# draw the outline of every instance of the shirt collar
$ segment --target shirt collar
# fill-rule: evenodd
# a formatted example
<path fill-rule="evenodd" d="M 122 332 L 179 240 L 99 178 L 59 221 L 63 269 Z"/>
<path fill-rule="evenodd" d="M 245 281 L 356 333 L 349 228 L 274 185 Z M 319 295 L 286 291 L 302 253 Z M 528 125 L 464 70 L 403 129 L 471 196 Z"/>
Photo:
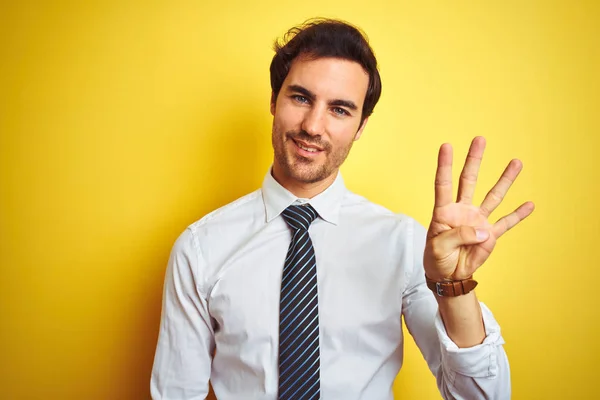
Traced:
<path fill-rule="evenodd" d="M 336 178 L 332 184 L 322 192 L 310 199 L 303 199 L 297 197 L 286 189 L 275 180 L 272 175 L 272 168 L 269 168 L 262 185 L 262 193 L 266 216 L 266 222 L 269 222 L 281 214 L 281 212 L 294 203 L 300 204 L 309 203 L 313 206 L 322 219 L 335 225 L 338 224 L 341 202 L 346 192 L 346 188 L 340 172 L 338 171 Z"/>

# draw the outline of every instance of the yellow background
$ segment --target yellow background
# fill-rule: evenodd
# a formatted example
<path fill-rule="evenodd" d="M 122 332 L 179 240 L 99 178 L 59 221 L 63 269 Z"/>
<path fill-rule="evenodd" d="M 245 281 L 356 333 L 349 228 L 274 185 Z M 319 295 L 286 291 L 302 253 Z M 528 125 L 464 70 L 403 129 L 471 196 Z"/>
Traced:
<path fill-rule="evenodd" d="M 164 270 L 173 241 L 187 225 L 214 209 L 258 187 L 271 161 L 268 69 L 273 40 L 291 26 L 315 15 L 345 18 L 366 30 L 379 59 L 384 93 L 365 132 L 342 169 L 349 189 L 427 224 L 433 200 L 432 184 L 437 148 L 445 140 L 454 144 L 456 176 L 472 136 L 483 135 L 489 140 L 476 200 L 480 201 L 511 158 L 521 158 L 525 169 L 496 216 L 509 212 L 523 201 L 533 200 L 538 207 L 532 216 L 502 239 L 492 257 L 479 273 L 479 297 L 491 307 L 502 327 L 510 359 L 515 399 L 597 399 L 599 344 L 599 198 L 600 8 L 597 1 L 394 2 L 349 0 L 341 2 L 267 0 L 263 2 L 204 1 L 4 2 L 0 6 L 0 319 L 0 398 L 5 399 L 146 399 L 158 328 Z M 407 340 L 405 364 L 394 386 L 398 399 L 439 399 L 434 381 L 411 339 Z"/>

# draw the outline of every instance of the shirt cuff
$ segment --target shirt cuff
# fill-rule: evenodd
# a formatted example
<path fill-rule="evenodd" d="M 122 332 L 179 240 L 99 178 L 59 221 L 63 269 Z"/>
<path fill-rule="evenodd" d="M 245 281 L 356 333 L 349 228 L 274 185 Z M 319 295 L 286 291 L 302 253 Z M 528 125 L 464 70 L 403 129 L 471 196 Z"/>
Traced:
<path fill-rule="evenodd" d="M 456 373 L 474 378 L 493 377 L 497 376 L 499 368 L 498 361 L 498 347 L 505 343 L 500 332 L 500 327 L 494 318 L 490 310 L 480 301 L 486 336 L 484 340 L 481 344 L 467 348 L 459 348 L 450 338 L 447 334 L 442 320 L 439 311 L 436 313 L 435 324 L 441 346 L 442 360 L 442 364 L 447 368 Z"/>

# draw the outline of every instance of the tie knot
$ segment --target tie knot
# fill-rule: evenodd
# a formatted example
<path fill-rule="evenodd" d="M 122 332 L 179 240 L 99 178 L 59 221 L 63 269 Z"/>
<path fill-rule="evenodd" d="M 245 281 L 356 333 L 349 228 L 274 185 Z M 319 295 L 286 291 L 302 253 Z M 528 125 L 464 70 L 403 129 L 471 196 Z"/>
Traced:
<path fill-rule="evenodd" d="M 317 216 L 317 211 L 309 204 L 298 206 L 292 205 L 285 209 L 282 213 L 284 219 L 292 229 L 297 230 L 308 230 L 309 226 L 314 220 Z"/>

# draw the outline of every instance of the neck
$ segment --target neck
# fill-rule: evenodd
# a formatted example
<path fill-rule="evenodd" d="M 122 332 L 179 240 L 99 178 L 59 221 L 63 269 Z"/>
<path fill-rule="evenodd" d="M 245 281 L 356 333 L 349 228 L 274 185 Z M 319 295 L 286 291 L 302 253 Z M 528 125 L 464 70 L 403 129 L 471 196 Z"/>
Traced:
<path fill-rule="evenodd" d="M 316 182 L 311 183 L 299 182 L 283 175 L 275 163 L 272 170 L 273 178 L 281 185 L 297 197 L 309 199 L 319 194 L 329 187 L 335 180 L 338 173 L 337 169 L 330 175 L 324 179 Z"/>

